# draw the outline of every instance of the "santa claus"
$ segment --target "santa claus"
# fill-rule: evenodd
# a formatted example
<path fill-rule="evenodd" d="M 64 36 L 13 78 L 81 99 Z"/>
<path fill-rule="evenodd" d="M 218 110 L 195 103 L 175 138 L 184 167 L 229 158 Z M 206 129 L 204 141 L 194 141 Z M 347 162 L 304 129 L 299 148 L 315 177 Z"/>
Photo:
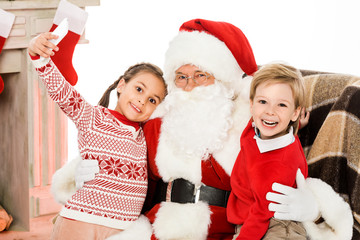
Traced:
<path fill-rule="evenodd" d="M 172 40 L 166 53 L 164 71 L 168 87 L 168 95 L 155 112 L 152 119 L 143 126 L 148 147 L 148 174 L 149 184 L 147 200 L 144 209 L 146 218 L 142 216 L 131 227 L 110 239 L 151 239 L 184 239 L 232 239 L 235 232 L 235 226 L 229 223 L 226 216 L 226 205 L 230 190 L 230 177 L 233 165 L 240 150 L 240 135 L 250 117 L 248 92 L 252 74 L 256 71 L 257 67 L 250 44 L 240 29 L 229 23 L 196 19 L 184 23 L 180 28 L 178 35 Z M 280 203 L 280 210 L 274 215 L 299 221 L 306 221 L 305 226 L 310 236 L 319 240 L 326 235 L 326 239 L 351 239 L 352 229 L 352 216 L 348 205 L 326 184 L 320 180 L 308 179 L 298 189 L 274 195 L 277 202 L 284 203 L 279 196 L 285 197 L 286 207 Z M 59 200 L 68 198 L 66 194 L 60 193 L 65 181 L 60 172 L 68 172 L 65 167 L 55 174 L 53 188 Z M 91 168 L 83 167 L 91 163 L 83 160 L 77 175 L 79 182 L 88 180 L 81 172 L 91 173 Z M 325 220 L 319 226 L 314 221 L 321 215 Z M 73 182 L 73 173 L 70 173 L 68 182 Z M 70 164 L 76 166 L 76 162 Z"/>

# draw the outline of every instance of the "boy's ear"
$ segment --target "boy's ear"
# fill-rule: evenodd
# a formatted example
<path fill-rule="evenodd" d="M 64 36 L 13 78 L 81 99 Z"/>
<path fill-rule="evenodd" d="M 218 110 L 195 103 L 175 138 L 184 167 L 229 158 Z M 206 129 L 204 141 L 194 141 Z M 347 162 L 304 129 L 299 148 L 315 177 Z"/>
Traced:
<path fill-rule="evenodd" d="M 125 80 L 122 78 L 121 78 L 116 88 L 117 92 L 120 93 L 122 92 L 126 84 Z"/>
<path fill-rule="evenodd" d="M 291 120 L 294 122 L 299 118 L 301 111 L 301 107 L 300 106 L 296 109 L 295 110 L 293 116 Z"/>

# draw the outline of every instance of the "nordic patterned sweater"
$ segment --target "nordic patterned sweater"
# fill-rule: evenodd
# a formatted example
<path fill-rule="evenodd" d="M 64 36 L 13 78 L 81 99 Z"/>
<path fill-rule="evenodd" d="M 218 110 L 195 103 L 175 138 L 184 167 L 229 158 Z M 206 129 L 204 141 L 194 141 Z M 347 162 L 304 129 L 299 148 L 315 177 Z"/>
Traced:
<path fill-rule="evenodd" d="M 147 177 L 146 144 L 142 128 L 135 129 L 119 120 L 119 113 L 100 106 L 93 106 L 86 102 L 81 96 L 64 78 L 51 60 L 32 60 L 39 76 L 46 86 L 49 95 L 75 124 L 78 130 L 78 141 L 80 153 L 83 159 L 95 159 L 99 161 L 100 172 L 96 176 L 94 180 L 85 183 L 83 187 L 76 192 L 61 210 L 60 215 L 67 218 L 85 222 L 97 224 L 118 229 L 126 228 L 139 217 L 147 191 Z"/>

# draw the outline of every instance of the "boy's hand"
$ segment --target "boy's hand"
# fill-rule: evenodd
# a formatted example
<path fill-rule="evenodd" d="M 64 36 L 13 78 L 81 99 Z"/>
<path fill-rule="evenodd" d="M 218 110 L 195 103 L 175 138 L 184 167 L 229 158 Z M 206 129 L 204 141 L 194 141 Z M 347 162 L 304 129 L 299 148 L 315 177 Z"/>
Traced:
<path fill-rule="evenodd" d="M 28 53 L 32 56 L 41 56 L 45 58 L 50 58 L 48 57 L 55 55 L 54 51 L 58 51 L 59 49 L 56 45 L 49 41 L 50 40 L 59 38 L 58 37 L 58 36 L 51 33 L 52 32 L 46 32 L 48 33 L 43 33 L 32 39 L 29 44 L 28 49 Z"/>

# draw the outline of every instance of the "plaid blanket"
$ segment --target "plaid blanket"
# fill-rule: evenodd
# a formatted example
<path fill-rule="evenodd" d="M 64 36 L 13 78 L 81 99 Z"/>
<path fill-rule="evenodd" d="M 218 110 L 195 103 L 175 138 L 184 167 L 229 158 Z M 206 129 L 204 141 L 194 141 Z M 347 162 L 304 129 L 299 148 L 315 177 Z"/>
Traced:
<path fill-rule="evenodd" d="M 310 117 L 309 124 L 299 131 L 299 136 L 302 143 L 309 166 L 309 176 L 319 178 L 332 186 L 334 190 L 340 194 L 350 204 L 354 217 L 354 230 L 353 239 L 360 239 L 360 77 L 340 74 L 322 74 L 306 71 L 302 71 L 304 77 L 307 94 L 307 110 L 310 111 Z"/>

